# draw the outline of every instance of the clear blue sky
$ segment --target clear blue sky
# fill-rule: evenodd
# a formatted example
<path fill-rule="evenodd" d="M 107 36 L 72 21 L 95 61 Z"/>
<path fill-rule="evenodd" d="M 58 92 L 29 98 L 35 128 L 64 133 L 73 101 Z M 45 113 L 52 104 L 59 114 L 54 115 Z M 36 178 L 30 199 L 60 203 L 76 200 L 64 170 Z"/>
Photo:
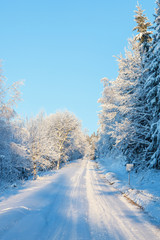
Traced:
<path fill-rule="evenodd" d="M 101 96 L 102 88 L 101 78 L 106 77 L 113 80 L 117 75 L 117 62 L 113 56 L 124 52 L 124 47 L 127 46 L 127 41 L 133 34 L 132 30 L 135 25 L 134 18 L 134 11 L 136 8 L 137 0 L 58 0 L 0 0 L 0 58 L 3 62 L 3 73 L 7 78 L 9 83 L 24 79 L 26 84 L 22 87 L 23 101 L 18 104 L 17 112 L 21 115 L 26 116 L 35 116 L 42 108 L 48 114 L 61 110 L 67 109 L 75 114 L 78 118 L 82 120 L 83 127 L 89 129 L 90 133 L 97 130 L 97 123 L 98 119 L 97 114 L 100 109 L 97 100 Z M 149 19 L 153 22 L 153 17 L 154 9 L 156 5 L 154 0 L 139 0 Z"/>

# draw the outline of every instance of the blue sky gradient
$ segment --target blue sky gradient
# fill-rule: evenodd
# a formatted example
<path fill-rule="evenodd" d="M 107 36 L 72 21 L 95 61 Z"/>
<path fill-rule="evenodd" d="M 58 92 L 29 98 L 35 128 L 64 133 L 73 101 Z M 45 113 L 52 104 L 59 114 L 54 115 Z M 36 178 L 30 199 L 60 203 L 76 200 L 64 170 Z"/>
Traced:
<path fill-rule="evenodd" d="M 3 74 L 7 77 L 9 83 L 24 79 L 26 84 L 22 87 L 22 94 L 23 101 L 18 104 L 17 112 L 23 116 L 35 116 L 39 111 L 44 110 L 47 114 L 54 113 L 58 110 L 68 109 L 69 111 L 74 112 L 77 117 L 82 120 L 83 127 L 88 129 L 90 133 L 97 130 L 97 123 L 98 119 L 97 114 L 100 109 L 97 100 L 101 96 L 102 88 L 101 78 L 106 77 L 110 79 L 116 79 L 118 68 L 116 60 L 113 56 L 124 52 L 128 38 L 133 36 L 132 30 L 135 25 L 134 18 L 134 11 L 136 8 L 137 0 L 116 0 L 112 1 L 102 0 L 83 0 L 79 1 L 71 0 L 44 0 L 13 0 L 0 0 L 0 6 L 1 10 L 0 19 L 1 38 L 0 43 L 0 58 L 2 61 Z M 141 1 L 140 3 L 149 19 L 153 22 L 153 15 L 155 6 L 155 0 Z"/>

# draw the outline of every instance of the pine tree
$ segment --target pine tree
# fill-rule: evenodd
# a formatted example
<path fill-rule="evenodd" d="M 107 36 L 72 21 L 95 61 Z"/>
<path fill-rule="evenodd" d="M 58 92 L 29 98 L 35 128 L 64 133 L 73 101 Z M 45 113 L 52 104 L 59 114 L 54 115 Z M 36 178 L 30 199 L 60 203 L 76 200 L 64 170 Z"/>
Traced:
<path fill-rule="evenodd" d="M 125 53 L 125 59 L 121 55 L 118 59 L 119 67 L 119 74 L 115 82 L 116 90 L 119 97 L 119 110 L 121 118 L 120 118 L 119 122 L 116 123 L 115 134 L 117 145 L 123 152 L 126 156 L 128 162 L 134 161 L 135 158 L 137 158 L 138 151 L 138 145 L 141 138 L 139 128 L 141 127 L 137 124 L 138 114 L 136 106 L 137 102 L 137 93 L 136 89 L 137 89 L 138 82 L 141 72 L 141 62 L 138 44 L 135 40 L 130 40 L 130 45 L 129 49 Z"/>
<path fill-rule="evenodd" d="M 104 86 L 103 98 L 99 99 L 102 105 L 102 111 L 100 114 L 100 125 L 101 123 L 99 145 L 102 152 L 106 148 L 101 146 L 107 146 L 107 142 L 114 139 L 113 144 L 117 146 L 121 150 L 122 150 L 126 157 L 128 162 L 134 162 L 138 165 L 143 165 L 142 160 L 144 158 L 145 150 L 148 146 L 150 142 L 148 138 L 146 137 L 149 131 L 150 121 L 150 113 L 146 103 L 146 96 L 144 90 L 145 78 L 147 74 L 146 65 L 148 62 L 148 54 L 150 47 L 151 38 L 150 33 L 152 32 L 147 29 L 151 26 L 151 23 L 147 21 L 147 17 L 143 14 L 143 10 L 137 5 L 137 9 L 135 19 L 137 26 L 133 29 L 138 31 L 138 33 L 133 40 L 130 40 L 130 47 L 125 53 L 125 57 L 120 56 L 118 59 L 119 67 L 119 73 L 117 78 L 111 86 L 107 85 Z M 114 114 L 114 109 L 116 109 L 115 117 L 110 122 L 108 117 Z M 112 88 L 113 93 L 111 98 L 109 92 Z M 109 103 L 112 98 L 112 106 L 110 109 Z"/>
<path fill-rule="evenodd" d="M 152 24 L 148 21 L 148 19 L 145 15 L 144 13 L 143 15 L 144 9 L 143 11 L 139 5 L 137 5 L 137 10 L 135 11 L 136 15 L 135 16 L 135 20 L 137 24 L 137 26 L 133 28 L 133 32 L 135 30 L 137 30 L 138 34 L 135 36 L 135 40 L 139 42 L 141 46 L 143 51 L 148 51 L 148 44 L 146 44 L 152 41 L 152 37 L 150 35 L 153 33 L 150 31 L 148 31 L 148 28 L 151 27 Z"/>
<path fill-rule="evenodd" d="M 140 57 L 140 72 L 139 77 L 137 81 L 135 92 L 135 100 L 134 102 L 135 116 L 132 121 L 135 129 L 137 129 L 135 136 L 138 139 L 137 144 L 137 157 L 139 163 L 138 164 L 144 165 L 144 162 L 143 162 L 146 149 L 150 143 L 150 139 L 148 134 L 150 126 L 151 116 L 151 112 L 149 108 L 148 107 L 146 93 L 145 89 L 146 79 L 148 75 L 148 65 L 150 53 L 150 51 L 152 39 L 151 35 L 152 33 L 153 32 L 148 29 L 151 27 L 151 23 L 149 22 L 147 17 L 143 13 L 144 11 L 139 7 L 141 6 L 137 6 L 137 9 L 135 19 L 137 26 L 132 30 L 137 30 L 138 34 L 133 38 L 138 42 L 138 46 L 137 50 L 139 51 Z"/>
<path fill-rule="evenodd" d="M 149 53 L 148 70 L 148 75 L 146 79 L 147 79 L 145 85 L 145 90 L 147 98 L 148 109 L 150 109 L 151 113 L 150 133 L 151 141 L 151 142 L 148 148 L 147 147 L 146 159 L 148 163 L 151 167 L 155 167 L 159 169 L 160 169 L 160 56 L 160 46 L 159 48 L 160 42 L 160 0 L 156 1 L 157 6 L 155 15 L 154 28 L 155 31 L 153 35 L 153 39 L 152 48 L 151 48 Z"/>

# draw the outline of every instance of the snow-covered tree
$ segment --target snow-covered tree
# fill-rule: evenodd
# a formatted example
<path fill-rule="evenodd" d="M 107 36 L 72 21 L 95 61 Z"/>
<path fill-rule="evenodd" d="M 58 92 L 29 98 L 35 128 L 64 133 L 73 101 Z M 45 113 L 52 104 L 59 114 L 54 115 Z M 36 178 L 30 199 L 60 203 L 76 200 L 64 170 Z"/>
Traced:
<path fill-rule="evenodd" d="M 112 149 L 114 144 L 115 144 L 115 137 L 113 137 L 112 133 L 115 126 L 115 122 L 117 118 L 118 114 L 117 101 L 117 97 L 114 86 L 114 82 L 109 81 L 107 78 L 103 78 L 102 80 L 104 89 L 102 95 L 102 96 L 98 101 L 100 104 L 101 102 L 101 107 L 102 109 L 99 114 L 99 121 L 98 140 L 96 146 L 97 149 L 97 153 L 98 157 L 103 157 Z"/>
<path fill-rule="evenodd" d="M 119 116 L 119 121 L 116 121 L 116 126 L 113 133 L 116 139 L 116 145 L 127 155 L 128 161 L 132 161 L 130 160 L 133 159 L 133 154 L 135 154 L 137 146 L 138 138 L 137 134 L 139 134 L 139 126 L 135 123 L 137 119 L 137 110 L 135 107 L 135 102 L 137 101 L 136 90 L 137 85 L 140 74 L 140 58 L 139 53 L 136 42 L 134 40 L 130 40 L 130 49 L 125 51 L 125 58 L 121 56 L 117 58 L 119 65 L 119 73 L 117 78 L 115 82 L 115 88 L 117 93 L 118 103 L 118 107 L 120 118 Z"/>
<path fill-rule="evenodd" d="M 100 127 L 100 139 L 98 143 L 101 154 L 105 155 L 109 151 L 115 146 L 125 153 L 128 157 L 128 161 L 132 161 L 130 160 L 133 159 L 133 152 L 137 151 L 135 150 L 138 138 L 135 135 L 137 129 L 135 128 L 134 123 L 134 119 L 136 116 L 135 106 L 136 88 L 137 84 L 140 74 L 140 57 L 138 45 L 135 40 L 130 40 L 130 49 L 125 51 L 125 58 L 121 55 L 117 58 L 119 65 L 119 73 L 117 79 L 114 81 L 110 82 L 106 79 L 103 79 L 104 85 L 104 90 L 102 96 L 99 101 L 101 103 L 102 109 L 99 115 Z"/>
<path fill-rule="evenodd" d="M 81 142 L 81 138 L 83 138 L 83 135 L 81 129 L 81 125 L 79 121 L 75 116 L 75 115 L 67 111 L 63 111 L 65 112 L 58 112 L 54 114 L 52 114 L 46 119 L 47 121 L 48 137 L 51 143 L 50 147 L 53 149 L 54 153 L 55 160 L 57 161 L 57 169 L 59 169 L 60 163 L 64 161 L 65 162 L 71 158 L 73 158 L 73 156 L 78 154 L 80 158 L 81 153 L 82 155 L 81 151 L 83 148 Z"/>
<path fill-rule="evenodd" d="M 116 84 L 119 90 L 118 91 L 121 96 L 120 99 L 119 109 L 122 115 L 122 119 L 119 124 L 118 130 L 122 128 L 122 133 L 118 134 L 122 140 L 121 148 L 127 157 L 128 161 L 134 162 L 138 165 L 143 165 L 145 151 L 149 144 L 150 140 L 148 136 L 150 121 L 150 111 L 147 106 L 147 101 L 146 94 L 144 86 L 146 81 L 146 77 L 148 73 L 146 68 L 148 61 L 151 38 L 151 31 L 147 30 L 151 26 L 151 22 L 145 22 L 148 20 L 139 6 L 137 8 L 135 19 L 137 26 L 133 29 L 138 31 L 138 33 L 130 43 L 131 45 L 130 50 L 126 52 L 126 56 L 124 60 L 122 57 L 118 60 L 119 62 L 119 75 L 116 80 Z"/>
<path fill-rule="evenodd" d="M 7 86 L 5 77 L 2 75 L 2 71 L 0 67 L 0 136 L 1 134 L 0 143 L 0 164 L 1 178 L 5 179 L 6 180 L 12 180 L 16 174 L 15 169 L 16 169 L 13 161 L 12 154 L 13 131 L 12 127 L 11 120 L 15 117 L 16 113 L 14 110 L 14 107 L 19 99 L 20 99 L 20 94 L 19 87 L 21 84 L 20 82 L 16 82 L 11 85 L 12 86 Z"/>
<path fill-rule="evenodd" d="M 147 51 L 148 51 L 148 43 L 152 41 L 152 36 L 151 38 L 152 31 L 149 30 L 149 29 L 151 26 L 152 25 L 151 22 L 149 22 L 147 17 L 146 16 L 143 12 L 144 12 L 138 4 L 137 6 L 137 10 L 135 11 L 136 15 L 135 16 L 135 20 L 137 24 L 137 26 L 135 26 L 133 30 L 135 30 L 139 33 L 135 36 L 135 40 L 139 42 L 142 52 Z"/>
<path fill-rule="evenodd" d="M 111 83 L 107 84 L 105 83 L 102 97 L 99 101 L 102 107 L 102 111 L 99 116 L 100 120 L 100 131 L 99 148 L 101 153 L 109 150 L 108 145 L 115 146 L 119 148 L 125 155 L 128 162 L 134 162 L 138 165 L 143 164 L 142 161 L 144 158 L 145 151 L 150 142 L 148 135 L 150 123 L 150 112 L 147 106 L 146 95 L 144 90 L 145 78 L 147 75 L 146 63 L 148 63 L 148 52 L 150 48 L 151 32 L 147 30 L 151 25 L 147 20 L 140 7 L 138 5 L 137 8 L 135 19 L 137 26 L 133 29 L 138 31 L 138 34 L 133 39 L 129 41 L 129 49 L 125 51 L 125 58 L 121 55 L 118 59 L 119 67 L 119 71 L 117 79 Z"/>
<path fill-rule="evenodd" d="M 80 121 L 75 117 L 75 115 L 67 111 L 59 112 L 46 116 L 42 113 L 38 114 L 35 118 L 32 118 L 26 122 L 25 126 L 28 133 L 28 139 L 26 142 L 26 147 L 28 155 L 31 160 L 33 168 L 33 175 L 36 180 L 37 171 L 41 170 L 50 169 L 57 165 L 57 170 L 59 167 L 61 162 L 64 162 L 82 157 L 86 154 L 86 150 L 87 142 L 85 134 L 82 132 L 81 127 Z"/>
<path fill-rule="evenodd" d="M 11 145 L 12 157 L 11 155 L 12 161 L 12 165 L 13 163 L 15 173 L 17 173 L 17 178 L 27 178 L 29 174 L 30 175 L 32 167 L 31 161 L 29 156 L 27 146 L 29 134 L 26 128 L 25 127 L 24 121 L 21 119 L 16 118 L 11 124 L 12 130 L 12 140 Z"/>
<path fill-rule="evenodd" d="M 160 56 L 160 4 L 160 0 L 156 1 L 157 6 L 155 14 L 153 41 L 153 42 L 149 52 L 149 58 L 147 67 L 148 69 L 148 75 L 146 78 L 145 89 L 147 101 L 148 108 L 151 112 L 150 133 L 151 142 L 148 148 L 147 147 L 146 158 L 147 162 L 151 167 L 155 167 L 159 169 L 160 169 Z"/>
<path fill-rule="evenodd" d="M 41 112 L 34 118 L 32 118 L 27 121 L 25 125 L 26 129 L 28 133 L 28 138 L 26 142 L 26 147 L 30 160 L 31 158 L 32 164 L 34 179 L 36 179 L 37 171 L 38 170 L 43 170 L 48 169 L 52 167 L 52 162 L 53 156 L 50 156 L 54 153 L 50 151 L 50 143 L 48 139 L 46 122 L 45 117 L 43 112 Z"/>
<path fill-rule="evenodd" d="M 97 134 L 94 132 L 93 131 L 93 135 L 92 133 L 90 137 L 87 133 L 86 138 L 88 144 L 85 144 L 89 146 L 86 146 L 86 157 L 87 157 L 92 160 L 93 160 L 95 159 L 97 154 L 97 150 L 96 146 L 98 138 Z"/>

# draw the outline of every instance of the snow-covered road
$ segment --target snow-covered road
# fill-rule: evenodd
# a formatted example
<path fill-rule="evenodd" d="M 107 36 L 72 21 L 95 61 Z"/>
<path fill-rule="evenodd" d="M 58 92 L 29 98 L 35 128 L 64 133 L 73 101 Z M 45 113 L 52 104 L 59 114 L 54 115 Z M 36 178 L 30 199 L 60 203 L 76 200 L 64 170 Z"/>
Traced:
<path fill-rule="evenodd" d="M 133 240 L 131 239 L 140 240 L 160 240 L 160 230 L 153 226 L 147 216 L 139 209 L 130 203 L 118 192 L 109 185 L 107 185 L 95 166 L 95 161 L 80 160 L 72 163 L 64 167 L 57 172 L 40 178 L 35 181 L 28 181 L 23 189 L 15 190 L 14 194 L 0 198 L 0 239 L 5 240 L 89 240 L 93 239 L 98 240 Z"/>

